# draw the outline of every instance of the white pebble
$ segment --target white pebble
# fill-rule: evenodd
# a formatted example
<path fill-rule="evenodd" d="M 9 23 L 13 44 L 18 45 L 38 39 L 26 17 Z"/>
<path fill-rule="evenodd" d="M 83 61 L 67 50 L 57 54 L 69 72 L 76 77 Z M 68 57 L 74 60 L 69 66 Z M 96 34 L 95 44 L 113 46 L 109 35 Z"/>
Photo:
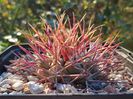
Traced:
<path fill-rule="evenodd" d="M 13 74 L 9 72 L 5 72 L 0 75 L 5 79 L 12 75 Z"/>
<path fill-rule="evenodd" d="M 7 90 L 7 88 L 4 88 L 0 87 L 0 92 L 6 92 Z"/>
<path fill-rule="evenodd" d="M 16 83 L 17 82 L 23 83 L 23 81 L 22 80 L 12 79 L 12 84 Z"/>
<path fill-rule="evenodd" d="M 133 88 L 130 88 L 128 91 L 128 93 L 133 93 Z"/>
<path fill-rule="evenodd" d="M 123 77 L 123 76 L 119 74 L 115 76 L 114 80 L 119 81 L 121 81 Z"/>
<path fill-rule="evenodd" d="M 30 81 L 26 84 L 29 86 L 31 84 L 35 84 L 37 82 L 31 81 Z"/>
<path fill-rule="evenodd" d="M 10 93 L 8 94 L 11 95 L 20 95 L 24 94 L 24 93 L 20 91 L 21 92 L 13 91 Z"/>
<path fill-rule="evenodd" d="M 12 87 L 8 84 L 5 84 L 1 87 L 4 88 L 10 88 Z"/>
<path fill-rule="evenodd" d="M 19 75 L 14 74 L 14 75 L 9 76 L 8 79 L 10 79 L 21 80 L 23 77 Z"/>
<path fill-rule="evenodd" d="M 18 93 L 15 91 L 11 91 L 13 92 L 9 93 L 9 95 L 16 95 Z"/>
<path fill-rule="evenodd" d="M 0 82 L 4 79 L 2 78 L 4 77 L 0 76 Z"/>
<path fill-rule="evenodd" d="M 37 77 L 33 76 L 27 76 L 27 79 L 30 81 L 38 81 L 39 79 Z"/>
<path fill-rule="evenodd" d="M 109 76 L 109 78 L 115 78 L 116 76 L 116 74 L 111 73 Z"/>
<path fill-rule="evenodd" d="M 57 84 L 57 87 L 56 87 L 58 91 L 60 91 L 64 93 L 78 93 L 77 89 L 73 86 L 72 86 L 69 84 Z"/>
<path fill-rule="evenodd" d="M 2 95 L 9 95 L 7 94 L 9 93 L 6 92 L 2 93 Z"/>
<path fill-rule="evenodd" d="M 10 79 L 7 79 L 3 80 L 1 83 L 0 81 L 0 86 L 2 86 L 6 84 L 12 84 L 12 80 Z"/>
<path fill-rule="evenodd" d="M 30 81 L 29 83 L 28 81 L 28 86 L 29 88 L 31 93 L 34 94 L 38 94 L 43 92 L 44 88 L 42 84 L 39 84 L 32 81 Z"/>
<path fill-rule="evenodd" d="M 24 84 L 21 82 L 17 82 L 13 84 L 12 87 L 14 90 L 19 91 L 23 89 L 24 88 Z"/>

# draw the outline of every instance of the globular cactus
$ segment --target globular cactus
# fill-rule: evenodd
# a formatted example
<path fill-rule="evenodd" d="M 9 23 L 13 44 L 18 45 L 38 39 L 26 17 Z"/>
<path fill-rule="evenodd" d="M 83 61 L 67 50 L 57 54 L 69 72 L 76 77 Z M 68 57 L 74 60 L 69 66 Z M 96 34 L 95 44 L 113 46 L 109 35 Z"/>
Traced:
<path fill-rule="evenodd" d="M 21 46 L 20 47 L 26 54 L 25 56 L 21 56 L 17 59 L 16 60 L 12 60 L 12 65 L 10 69 L 23 75 L 35 75 L 39 77 L 41 82 L 45 82 L 56 83 L 59 81 L 63 83 L 71 83 L 78 80 L 83 79 L 84 81 L 89 80 L 107 80 L 109 74 L 113 69 L 117 69 L 121 64 L 121 63 L 117 58 L 115 55 L 115 51 L 117 47 L 118 47 L 120 43 L 114 44 L 114 42 L 117 36 L 114 37 L 114 38 L 110 36 L 104 43 L 101 40 L 102 33 L 98 31 L 101 26 L 95 27 L 93 25 L 89 25 L 87 29 L 82 27 L 81 23 L 83 19 L 83 17 L 80 21 L 74 22 L 72 23 L 68 20 L 64 22 L 64 18 L 65 14 L 64 14 L 59 17 L 57 17 L 57 21 L 56 25 L 54 29 L 46 22 L 42 19 L 42 21 L 44 24 L 44 30 L 40 30 L 44 32 L 41 32 L 36 29 L 31 25 L 30 26 L 32 29 L 34 33 L 24 33 L 25 38 L 28 40 L 28 43 L 31 48 L 31 50 L 27 50 Z"/>

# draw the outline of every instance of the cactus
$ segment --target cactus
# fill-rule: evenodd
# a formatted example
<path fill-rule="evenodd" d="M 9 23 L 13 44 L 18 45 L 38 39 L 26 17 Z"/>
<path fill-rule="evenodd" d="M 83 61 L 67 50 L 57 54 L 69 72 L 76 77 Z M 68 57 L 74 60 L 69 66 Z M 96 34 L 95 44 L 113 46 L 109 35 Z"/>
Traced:
<path fill-rule="evenodd" d="M 42 23 L 44 24 L 44 28 L 41 32 L 33 27 L 34 26 L 30 25 L 31 28 L 33 33 L 24 33 L 25 38 L 28 40 L 28 43 L 31 48 L 31 50 L 27 50 L 21 46 L 19 44 L 19 46 L 26 54 L 25 56 L 19 55 L 15 55 L 19 58 L 15 60 L 11 60 L 11 66 L 9 70 L 20 74 L 24 76 L 29 75 L 35 75 L 40 79 L 39 81 L 43 83 L 48 82 L 55 84 L 57 84 L 57 82 L 66 83 L 72 83 L 76 81 L 80 81 L 81 80 L 85 82 L 93 80 L 99 81 L 100 80 L 105 81 L 109 80 L 108 76 L 112 70 L 119 68 L 121 66 L 121 62 L 117 57 L 115 54 L 115 51 L 120 44 L 121 43 L 115 43 L 117 36 L 117 34 L 114 38 L 113 36 L 109 36 L 107 40 L 103 41 L 101 39 L 102 34 L 99 30 L 102 26 L 94 27 L 94 25 L 89 25 L 87 29 L 82 25 L 82 20 L 83 22 L 84 16 L 81 20 L 71 23 L 69 19 L 64 22 L 64 20 L 65 14 L 62 15 L 57 17 L 57 22 L 54 28 L 54 29 L 45 21 L 42 18 Z"/>

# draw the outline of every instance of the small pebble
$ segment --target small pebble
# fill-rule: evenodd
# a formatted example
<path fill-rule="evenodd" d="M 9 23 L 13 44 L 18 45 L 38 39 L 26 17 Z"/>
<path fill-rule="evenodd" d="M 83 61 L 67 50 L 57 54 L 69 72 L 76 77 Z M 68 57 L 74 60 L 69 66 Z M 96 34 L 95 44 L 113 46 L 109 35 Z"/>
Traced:
<path fill-rule="evenodd" d="M 24 93 L 20 91 L 21 92 L 13 91 L 10 93 L 8 94 L 11 95 L 23 95 Z"/>
<path fill-rule="evenodd" d="M 8 79 L 10 79 L 21 80 L 23 77 L 19 75 L 14 74 L 14 75 L 9 76 Z"/>
<path fill-rule="evenodd" d="M 130 88 L 128 91 L 128 93 L 133 93 L 133 88 Z"/>
<path fill-rule="evenodd" d="M 111 85 L 108 85 L 108 86 L 104 88 L 104 91 L 108 93 L 118 93 L 115 87 Z"/>
<path fill-rule="evenodd" d="M 7 88 L 7 89 L 12 87 L 8 84 L 5 84 L 1 87 L 3 88 Z"/>
<path fill-rule="evenodd" d="M 114 79 L 114 80 L 119 81 L 121 81 L 123 77 L 122 75 L 118 74 L 117 74 Z"/>
<path fill-rule="evenodd" d="M 24 84 L 23 92 L 27 94 L 31 93 L 30 92 L 30 90 L 27 84 Z"/>
<path fill-rule="evenodd" d="M 5 92 L 9 89 L 5 88 L 0 87 L 0 92 Z"/>
<path fill-rule="evenodd" d="M 2 93 L 2 95 L 9 95 L 7 94 L 9 93 L 6 92 Z"/>
<path fill-rule="evenodd" d="M 8 72 L 4 72 L 0 75 L 5 79 L 12 75 L 12 73 Z"/>
<path fill-rule="evenodd" d="M 22 80 L 12 79 L 12 84 L 17 83 L 15 82 L 19 82 L 23 83 L 23 81 Z"/>
<path fill-rule="evenodd" d="M 14 90 L 19 91 L 23 89 L 24 87 L 23 83 L 21 82 L 17 82 L 13 84 L 12 87 Z"/>
<path fill-rule="evenodd" d="M 6 84 L 12 84 L 12 80 L 10 79 L 4 79 L 1 83 L 0 81 L 0 86 L 2 86 Z"/>
<path fill-rule="evenodd" d="M 108 76 L 111 78 L 115 78 L 116 74 L 112 73 Z"/>
<path fill-rule="evenodd" d="M 27 79 L 30 81 L 38 81 L 39 79 L 37 77 L 33 76 L 29 75 L 31 76 L 27 76 Z"/>
<path fill-rule="evenodd" d="M 57 84 L 57 86 L 56 87 L 59 92 L 68 93 L 78 93 L 77 89 L 73 86 L 72 86 L 69 84 Z"/>
<path fill-rule="evenodd" d="M 53 93 L 53 91 L 49 88 L 45 88 L 44 91 L 45 94 Z"/>
<path fill-rule="evenodd" d="M 2 78 L 4 77 L 0 76 L 0 82 L 4 79 Z"/>
<path fill-rule="evenodd" d="M 36 83 L 32 81 L 30 81 L 29 83 L 28 81 L 28 86 L 30 90 L 31 93 L 34 94 L 39 94 L 43 92 L 44 88 L 45 87 L 41 84 Z"/>

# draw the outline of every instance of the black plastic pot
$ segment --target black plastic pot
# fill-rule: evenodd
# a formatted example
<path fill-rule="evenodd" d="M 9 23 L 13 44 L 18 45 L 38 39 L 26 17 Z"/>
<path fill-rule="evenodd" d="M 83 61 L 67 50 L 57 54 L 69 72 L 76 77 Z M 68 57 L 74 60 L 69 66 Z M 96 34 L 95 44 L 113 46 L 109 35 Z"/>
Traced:
<path fill-rule="evenodd" d="M 133 94 L 98 94 L 92 95 L 85 93 L 87 94 L 64 94 L 66 95 L 62 94 L 53 94 L 51 95 L 52 94 L 46 95 L 0 95 L 0 99 L 133 99 Z M 10 60 L 15 59 L 16 57 L 14 53 L 15 53 L 19 54 L 17 53 L 25 54 L 19 47 L 14 45 L 15 46 L 11 46 L 4 51 L 4 52 L 0 54 L 0 74 L 6 71 L 5 65 L 9 65 L 10 64 Z M 133 69 L 133 53 L 122 47 L 119 47 L 119 48 L 116 52 L 123 58 L 125 59 L 127 66 L 128 66 Z M 24 45 L 20 45 L 29 50 L 30 50 L 30 46 L 29 48 L 28 44 L 22 44 Z"/>
<path fill-rule="evenodd" d="M 10 64 L 10 60 L 14 60 L 12 59 L 16 58 L 15 53 L 18 54 L 26 54 L 16 45 L 14 45 L 9 47 L 4 51 L 2 51 L 4 52 L 0 54 L 0 74 L 5 71 L 6 71 L 5 67 L 3 66 L 8 65 Z M 30 48 L 28 44 L 22 44 L 24 45 L 20 45 L 27 49 L 31 49 Z"/>
<path fill-rule="evenodd" d="M 22 95 L 18 96 L 0 96 L 0 99 L 133 99 L 133 94 L 125 94 L 117 95 L 119 94 L 115 95 L 94 95 L 82 94 L 72 95 L 74 94 L 68 95 L 70 94 L 66 95 L 63 95 L 59 94 L 57 95 L 28 95 L 20 96 Z"/>

